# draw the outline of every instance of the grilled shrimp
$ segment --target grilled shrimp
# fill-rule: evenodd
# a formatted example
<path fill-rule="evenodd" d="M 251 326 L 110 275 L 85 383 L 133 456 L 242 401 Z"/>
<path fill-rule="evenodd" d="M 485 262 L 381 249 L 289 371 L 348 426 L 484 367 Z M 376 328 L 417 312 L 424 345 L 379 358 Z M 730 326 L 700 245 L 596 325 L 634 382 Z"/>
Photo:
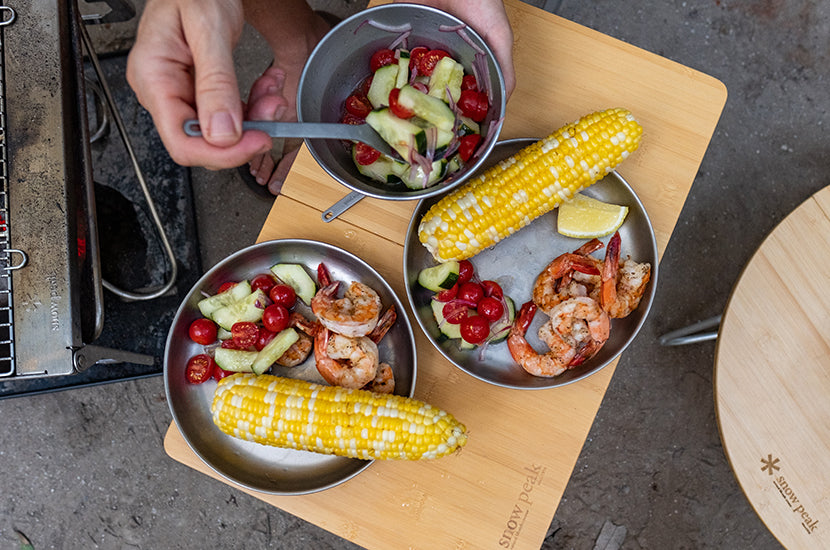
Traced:
<path fill-rule="evenodd" d="M 377 293 L 370 287 L 360 282 L 352 282 L 342 298 L 336 298 L 340 282 L 335 282 L 319 290 L 311 302 L 312 310 L 322 325 L 332 331 L 350 337 L 360 337 L 369 334 L 376 326 L 379 318 L 381 307 L 381 300 Z"/>
<path fill-rule="evenodd" d="M 651 267 L 649 263 L 639 263 L 627 258 L 620 266 L 620 238 L 619 233 L 615 233 L 608 244 L 602 271 L 602 281 L 599 296 L 602 307 L 612 318 L 624 318 L 638 307 L 650 278 L 651 272 Z"/>
<path fill-rule="evenodd" d="M 313 338 L 317 330 L 317 323 L 308 320 L 301 314 L 297 312 L 292 312 L 289 319 L 289 326 L 296 328 L 299 339 L 286 350 L 276 361 L 277 364 L 284 367 L 293 367 L 302 364 L 309 356 L 313 347 Z"/>
<path fill-rule="evenodd" d="M 323 325 L 317 332 L 314 342 L 314 350 L 317 370 L 326 381 L 330 384 L 352 389 L 358 389 L 373 381 L 376 377 L 379 363 L 379 356 L 377 346 L 372 340 L 365 336 L 355 337 L 349 337 L 331 331 Z"/>
<path fill-rule="evenodd" d="M 570 298 L 580 296 L 586 296 L 599 284 L 602 265 L 601 261 L 588 255 L 603 246 L 601 241 L 594 239 L 589 241 L 572 253 L 565 253 L 554 259 L 538 276 L 533 286 L 533 301 L 543 312 L 548 313 L 561 302 Z"/>
<path fill-rule="evenodd" d="M 395 386 L 394 374 L 390 365 L 383 363 L 379 363 L 375 378 L 362 389 L 365 389 L 377 393 L 390 394 L 394 392 Z"/>

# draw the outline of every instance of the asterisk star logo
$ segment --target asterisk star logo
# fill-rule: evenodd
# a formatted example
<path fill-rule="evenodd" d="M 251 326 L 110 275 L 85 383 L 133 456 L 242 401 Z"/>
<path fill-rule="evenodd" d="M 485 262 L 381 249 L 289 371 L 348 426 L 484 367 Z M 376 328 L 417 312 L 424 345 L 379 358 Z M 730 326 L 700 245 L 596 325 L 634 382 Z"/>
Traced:
<path fill-rule="evenodd" d="M 763 465 L 761 468 L 761 471 L 767 471 L 770 476 L 773 475 L 773 470 L 778 470 L 781 468 L 778 466 L 779 458 L 773 458 L 771 454 L 769 454 L 766 459 L 762 458 L 761 461 Z"/>

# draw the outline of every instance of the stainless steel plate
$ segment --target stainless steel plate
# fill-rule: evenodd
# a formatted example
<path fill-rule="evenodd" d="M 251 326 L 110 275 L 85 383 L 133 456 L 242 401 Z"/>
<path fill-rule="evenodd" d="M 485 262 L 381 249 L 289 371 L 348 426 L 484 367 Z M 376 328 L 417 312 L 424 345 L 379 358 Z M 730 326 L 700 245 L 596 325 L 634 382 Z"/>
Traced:
<path fill-rule="evenodd" d="M 651 279 L 639 307 L 626 318 L 612 320 L 610 338 L 595 357 L 555 378 L 543 378 L 530 375 L 513 360 L 505 342 L 488 346 L 483 350 L 460 350 L 457 340 L 447 340 L 442 337 L 432 314 L 430 303 L 433 293 L 421 287 L 417 282 L 419 271 L 436 263 L 431 255 L 419 241 L 417 232 L 421 218 L 440 197 L 420 200 L 409 226 L 404 250 L 404 270 L 408 298 L 419 324 L 435 347 L 451 362 L 470 375 L 498 386 L 520 389 L 541 389 L 561 386 L 581 379 L 603 368 L 621 353 L 635 337 L 648 314 L 656 289 L 658 266 L 657 246 L 651 223 L 642 204 L 630 186 L 615 171 L 585 190 L 585 194 L 604 201 L 629 206 L 629 214 L 621 229 L 621 258 L 629 256 L 635 261 L 651 263 L 652 269 Z M 585 241 L 560 235 L 556 230 L 557 211 L 553 210 L 493 247 L 471 258 L 479 278 L 496 280 L 515 302 L 517 308 L 530 299 L 535 278 L 549 262 L 562 253 L 575 250 Z M 488 160 L 490 165 L 507 157 L 536 140 L 532 139 L 516 139 L 498 142 Z M 538 311 L 526 338 L 537 351 L 547 349 L 535 335 L 546 316 Z M 608 237 L 602 240 L 607 244 Z"/>
<path fill-rule="evenodd" d="M 380 358 L 391 365 L 394 371 L 397 395 L 413 396 L 416 376 L 416 355 L 413 331 L 401 302 L 380 274 L 359 258 L 335 246 L 308 240 L 278 240 L 264 242 L 244 249 L 230 256 L 208 271 L 194 286 L 181 305 L 173 321 L 166 344 L 164 374 L 166 394 L 173 417 L 191 449 L 215 471 L 231 481 L 254 490 L 275 494 L 305 494 L 329 488 L 350 479 L 369 466 L 370 461 L 338 457 L 266 446 L 237 439 L 223 433 L 212 422 L 210 410 L 216 385 L 212 380 L 196 386 L 185 382 L 185 367 L 189 358 L 203 351 L 202 347 L 188 338 L 188 326 L 200 315 L 197 304 L 204 294 L 214 294 L 223 282 L 244 280 L 268 271 L 272 265 L 282 262 L 303 264 L 312 275 L 321 262 L 326 264 L 334 280 L 360 281 L 374 288 L 381 297 L 384 307 L 394 304 L 398 312 L 397 322 L 379 344 Z M 273 368 L 273 374 L 324 383 L 315 369 L 313 355 L 305 364 L 292 368 Z M 299 310 L 311 318 L 310 309 L 298 302 Z"/>

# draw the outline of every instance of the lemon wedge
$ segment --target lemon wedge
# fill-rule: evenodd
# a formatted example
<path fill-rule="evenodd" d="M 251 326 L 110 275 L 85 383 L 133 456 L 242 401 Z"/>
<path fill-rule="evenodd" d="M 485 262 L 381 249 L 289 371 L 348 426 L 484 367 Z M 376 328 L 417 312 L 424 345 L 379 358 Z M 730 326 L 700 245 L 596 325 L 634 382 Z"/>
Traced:
<path fill-rule="evenodd" d="M 557 231 L 563 235 L 576 238 L 596 238 L 608 235 L 617 230 L 623 223 L 628 213 L 628 207 L 603 202 L 581 194 L 577 194 L 570 200 L 559 205 L 558 214 Z"/>

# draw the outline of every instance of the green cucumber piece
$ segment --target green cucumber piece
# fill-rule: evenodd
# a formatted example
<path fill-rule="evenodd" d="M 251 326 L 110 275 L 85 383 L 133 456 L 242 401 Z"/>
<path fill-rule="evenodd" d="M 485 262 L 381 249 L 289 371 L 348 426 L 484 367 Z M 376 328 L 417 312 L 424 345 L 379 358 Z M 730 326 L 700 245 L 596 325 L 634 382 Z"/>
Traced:
<path fill-rule="evenodd" d="M 269 302 L 269 298 L 261 289 L 257 289 L 249 295 L 243 299 L 220 308 L 213 312 L 212 319 L 223 329 L 230 331 L 235 323 L 240 322 L 258 322 L 262 319 L 263 311 Z"/>
<path fill-rule="evenodd" d="M 464 74 L 464 67 L 459 63 L 450 57 L 444 57 L 437 62 L 429 81 L 428 90 L 428 94 L 448 103 L 447 92 L 448 88 L 454 103 L 459 100 L 461 93 L 461 87 Z"/>
<path fill-rule="evenodd" d="M 354 162 L 359 172 L 364 175 L 375 181 L 388 184 L 400 183 L 402 174 L 409 169 L 408 165 L 397 161 L 385 155 L 381 155 L 376 161 L 368 165 L 362 165 L 356 161 L 356 144 L 352 149 L 352 154 Z"/>
<path fill-rule="evenodd" d="M 280 263 L 271 267 L 271 271 L 279 280 L 293 288 L 296 294 L 306 305 L 310 305 L 311 300 L 316 293 L 317 289 L 315 282 L 308 274 L 302 265 L 296 264 Z"/>
<path fill-rule="evenodd" d="M 495 323 L 491 326 L 490 339 L 491 337 L 490 343 L 497 343 L 505 340 L 508 336 L 510 331 L 504 329 L 509 329 L 512 325 L 515 319 L 515 306 L 513 300 L 509 297 L 505 295 L 504 300 L 506 304 L 507 312 L 507 316 L 505 320 L 499 323 Z M 498 337 L 494 336 L 501 331 L 504 331 Z"/>
<path fill-rule="evenodd" d="M 421 270 L 418 276 L 418 283 L 423 287 L 434 292 L 439 292 L 446 289 L 452 288 L 456 283 L 459 277 L 460 269 L 459 261 L 449 261 L 438 265 Z"/>
<path fill-rule="evenodd" d="M 452 339 L 461 339 L 460 326 L 459 324 L 453 324 L 446 322 L 443 312 L 444 302 L 440 302 L 436 300 L 431 300 L 431 305 L 434 317 L 441 333 L 444 337 Z"/>
<path fill-rule="evenodd" d="M 409 121 L 397 117 L 387 108 L 370 112 L 365 121 L 396 151 L 400 154 L 403 159 L 408 160 L 410 155 L 410 147 L 414 149 L 420 154 L 424 154 L 426 150 L 426 135 L 423 129 Z"/>
<path fill-rule="evenodd" d="M 410 53 L 406 50 L 398 50 L 399 52 L 398 70 L 395 85 L 395 87 L 399 88 L 408 83 L 409 75 Z"/>
<path fill-rule="evenodd" d="M 239 282 L 230 289 L 226 291 L 206 298 L 198 302 L 198 306 L 201 312 L 204 317 L 210 318 L 215 311 L 220 308 L 241 300 L 251 294 L 252 289 L 247 279 Z"/>
<path fill-rule="evenodd" d="M 431 96 L 416 89 L 409 85 L 402 87 L 398 97 L 398 103 L 403 107 L 413 112 L 418 117 L 423 119 L 442 130 L 449 131 L 453 131 L 455 120 L 455 115 L 448 105 L 440 99 Z"/>
<path fill-rule="evenodd" d="M 459 114 L 459 128 L 458 130 L 459 136 L 464 136 L 472 134 L 480 134 L 481 132 L 479 124 L 468 117 Z"/>
<path fill-rule="evenodd" d="M 372 105 L 376 109 L 389 105 L 389 95 L 392 89 L 396 87 L 398 68 L 397 64 L 382 66 L 375 71 L 367 96 Z"/>
<path fill-rule="evenodd" d="M 252 372 L 252 366 L 258 354 L 256 351 L 252 351 L 229 349 L 220 347 L 215 350 L 214 355 L 214 359 L 217 365 L 224 370 L 235 372 Z"/>
<path fill-rule="evenodd" d="M 427 188 L 435 184 L 445 176 L 447 167 L 447 159 L 440 159 L 432 163 L 429 174 L 425 176 L 423 167 L 419 165 L 413 165 L 401 175 L 401 180 L 408 188 L 418 190 Z"/>
<path fill-rule="evenodd" d="M 275 336 L 257 355 L 251 366 L 251 370 L 256 374 L 261 374 L 268 370 L 299 338 L 299 336 L 293 328 L 287 328 Z"/>

